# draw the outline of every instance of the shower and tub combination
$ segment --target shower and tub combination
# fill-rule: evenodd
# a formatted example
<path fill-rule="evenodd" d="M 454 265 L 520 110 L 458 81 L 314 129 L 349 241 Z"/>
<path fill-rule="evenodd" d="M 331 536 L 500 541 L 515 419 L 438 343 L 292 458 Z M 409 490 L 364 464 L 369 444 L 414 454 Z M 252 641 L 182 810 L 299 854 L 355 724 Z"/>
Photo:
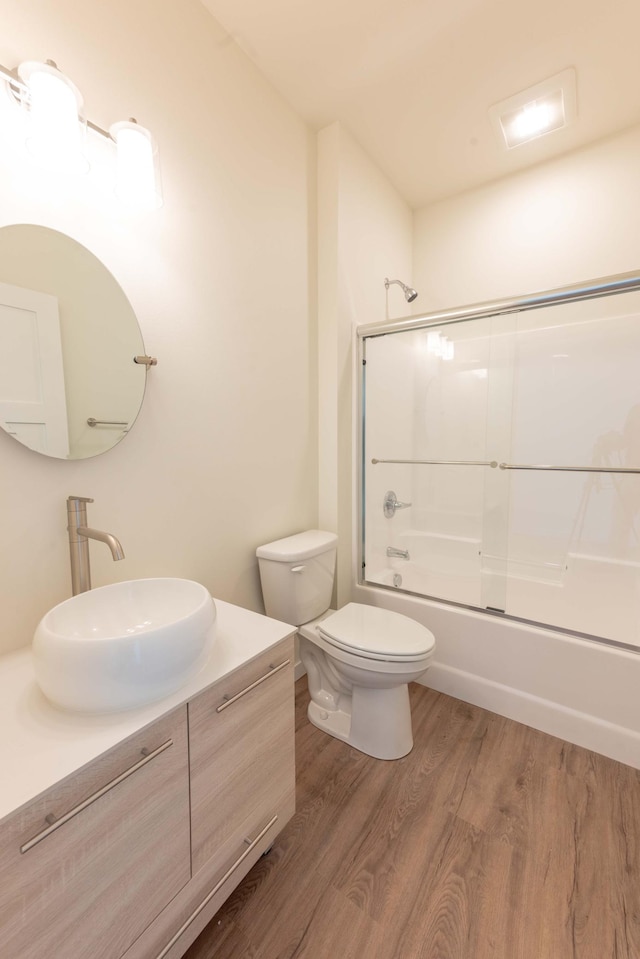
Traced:
<path fill-rule="evenodd" d="M 548 716 L 534 724 L 590 746 L 588 727 L 601 737 L 603 724 L 622 730 L 625 746 L 601 748 L 640 767 L 640 723 L 637 709 L 626 701 L 625 689 L 637 689 L 640 674 L 640 276 L 632 273 L 517 299 L 358 328 L 360 436 L 358 600 L 409 613 L 435 629 L 444 661 L 430 670 L 428 683 L 489 706 L 494 692 L 506 712 L 518 713 L 517 700 L 526 699 L 528 714 Z M 567 736 L 565 726 L 581 726 L 576 716 L 584 717 L 583 730 Z M 558 729 L 548 717 L 559 710 L 564 715 Z"/>

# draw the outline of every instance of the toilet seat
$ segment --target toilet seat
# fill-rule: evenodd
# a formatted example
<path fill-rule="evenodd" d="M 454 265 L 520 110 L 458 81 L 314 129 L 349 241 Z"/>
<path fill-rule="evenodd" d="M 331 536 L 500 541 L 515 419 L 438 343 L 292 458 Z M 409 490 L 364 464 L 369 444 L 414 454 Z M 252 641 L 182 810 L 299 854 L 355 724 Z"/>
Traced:
<path fill-rule="evenodd" d="M 419 662 L 430 655 L 435 645 L 435 639 L 432 633 L 423 625 L 408 617 L 383 608 L 354 603 L 349 603 L 317 624 L 318 633 L 328 645 L 344 652 L 370 660 L 403 663 Z"/>

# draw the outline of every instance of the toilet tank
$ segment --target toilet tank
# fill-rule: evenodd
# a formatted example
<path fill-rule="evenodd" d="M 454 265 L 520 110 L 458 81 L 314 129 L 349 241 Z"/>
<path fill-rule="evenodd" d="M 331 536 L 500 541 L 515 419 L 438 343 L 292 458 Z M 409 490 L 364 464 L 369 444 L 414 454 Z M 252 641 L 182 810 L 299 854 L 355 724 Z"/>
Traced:
<path fill-rule="evenodd" d="M 332 594 L 336 559 L 337 538 L 335 534 L 318 530 L 308 530 L 261 546 L 255 551 L 258 558 L 263 597 L 267 615 L 291 625 L 300 625 L 313 619 L 329 608 Z"/>

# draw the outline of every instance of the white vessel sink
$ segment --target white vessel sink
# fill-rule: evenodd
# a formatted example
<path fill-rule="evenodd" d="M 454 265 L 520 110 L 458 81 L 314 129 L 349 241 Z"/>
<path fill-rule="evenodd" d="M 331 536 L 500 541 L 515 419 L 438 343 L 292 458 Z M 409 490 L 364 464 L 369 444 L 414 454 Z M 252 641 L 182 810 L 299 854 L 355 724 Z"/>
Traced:
<path fill-rule="evenodd" d="M 43 692 L 53 703 L 71 710 L 85 712 L 113 712 L 135 707 L 162 698 L 177 689 L 203 666 L 209 656 L 215 636 L 216 612 L 214 603 L 207 589 L 195 581 L 173 578 L 158 578 L 127 581 L 90 590 L 65 601 L 50 610 L 39 623 L 34 636 L 33 651 L 36 679 Z"/>

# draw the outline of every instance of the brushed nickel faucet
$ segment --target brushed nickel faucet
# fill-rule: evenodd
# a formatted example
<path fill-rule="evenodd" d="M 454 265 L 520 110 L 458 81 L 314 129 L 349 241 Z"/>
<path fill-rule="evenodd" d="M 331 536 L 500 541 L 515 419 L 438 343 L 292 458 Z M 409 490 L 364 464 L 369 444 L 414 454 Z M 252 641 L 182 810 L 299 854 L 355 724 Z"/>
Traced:
<path fill-rule="evenodd" d="M 97 540 L 106 544 L 110 548 L 114 561 L 123 559 L 125 554 L 119 540 L 113 535 L 87 526 L 87 509 L 86 504 L 95 501 L 91 498 L 74 496 L 68 496 L 67 501 L 68 526 L 70 550 L 72 590 L 74 596 L 91 588 L 91 582 L 89 548 L 89 539 Z"/>

